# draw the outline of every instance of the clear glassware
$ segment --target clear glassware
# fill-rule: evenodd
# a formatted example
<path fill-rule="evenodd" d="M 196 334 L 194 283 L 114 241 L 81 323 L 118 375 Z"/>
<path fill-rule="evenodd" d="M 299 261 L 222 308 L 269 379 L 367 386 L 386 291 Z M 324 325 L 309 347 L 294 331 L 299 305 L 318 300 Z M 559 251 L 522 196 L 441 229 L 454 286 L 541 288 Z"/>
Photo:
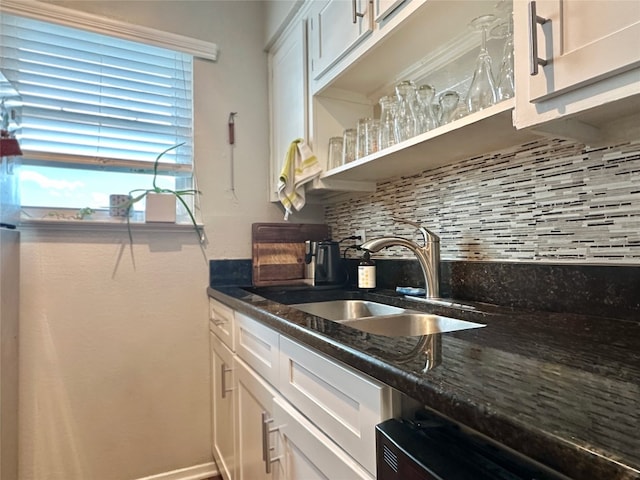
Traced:
<path fill-rule="evenodd" d="M 419 107 L 418 114 L 418 132 L 423 133 L 437 127 L 438 123 L 435 117 L 432 106 L 436 91 L 434 87 L 425 83 L 419 87 L 417 91 L 418 107 Z"/>
<path fill-rule="evenodd" d="M 338 167 L 342 165 L 343 159 L 343 137 L 332 137 L 329 139 L 328 158 L 327 171 Z"/>
<path fill-rule="evenodd" d="M 404 141 L 416 135 L 417 129 L 417 118 L 414 109 L 414 98 L 416 89 L 413 81 L 401 81 L 395 88 L 398 99 L 398 104 L 396 114 L 394 120 L 394 124 L 396 136 L 396 140 L 400 142 Z"/>
<path fill-rule="evenodd" d="M 356 158 L 356 147 L 357 129 L 346 129 L 343 133 L 343 164 L 345 164 L 354 161 Z"/>
<path fill-rule="evenodd" d="M 473 19 L 470 24 L 470 28 L 481 32 L 481 46 L 479 54 L 477 58 L 472 80 L 466 99 L 467 107 L 470 113 L 476 112 L 495 104 L 497 100 L 496 91 L 492 70 L 492 61 L 486 47 L 487 33 L 488 28 L 495 22 L 496 16 L 492 14 L 486 14 Z"/>
<path fill-rule="evenodd" d="M 396 143 L 394 120 L 397 103 L 395 98 L 391 96 L 384 96 L 380 98 L 379 102 L 381 109 L 380 123 L 378 139 L 378 145 L 379 149 L 383 149 L 393 145 Z"/>
<path fill-rule="evenodd" d="M 380 125 L 380 121 L 377 119 L 370 119 L 367 125 L 366 138 L 365 151 L 365 155 L 369 155 L 374 153 L 378 151 L 379 149 L 378 141 Z"/>
<path fill-rule="evenodd" d="M 507 20 L 494 27 L 490 32 L 492 38 L 504 38 L 505 42 L 503 47 L 502 58 L 499 72 L 496 81 L 496 93 L 498 102 L 509 98 L 513 98 L 515 93 L 514 80 L 514 56 L 513 33 L 513 21 L 510 12 Z"/>
<path fill-rule="evenodd" d="M 439 103 L 441 112 L 440 115 L 440 126 L 450 122 L 455 119 L 454 115 L 458 106 L 460 96 L 456 91 L 450 90 L 442 93 L 439 98 Z"/>
<path fill-rule="evenodd" d="M 463 101 L 459 101 L 457 107 L 453 113 L 452 118 L 452 120 L 457 120 L 462 118 L 468 115 L 469 113 L 466 103 Z"/>
<path fill-rule="evenodd" d="M 436 124 L 439 126 L 441 125 L 441 109 L 442 111 L 440 104 L 437 102 L 433 103 L 432 103 L 431 107 Z"/>
<path fill-rule="evenodd" d="M 368 117 L 360 118 L 357 123 L 356 151 L 356 158 L 361 158 L 367 155 L 367 148 L 366 144 L 367 140 L 367 132 L 369 123 L 372 119 Z"/>

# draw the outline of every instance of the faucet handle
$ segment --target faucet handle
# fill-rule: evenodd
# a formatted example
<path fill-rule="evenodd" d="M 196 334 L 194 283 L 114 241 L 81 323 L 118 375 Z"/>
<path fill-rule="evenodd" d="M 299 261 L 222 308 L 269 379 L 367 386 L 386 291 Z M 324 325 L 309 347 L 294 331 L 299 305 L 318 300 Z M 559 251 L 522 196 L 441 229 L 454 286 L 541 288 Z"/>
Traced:
<path fill-rule="evenodd" d="M 425 245 L 430 242 L 439 242 L 439 236 L 417 223 L 404 219 L 394 218 L 393 220 L 398 223 L 403 223 L 411 225 L 415 227 L 422 233 Z"/>

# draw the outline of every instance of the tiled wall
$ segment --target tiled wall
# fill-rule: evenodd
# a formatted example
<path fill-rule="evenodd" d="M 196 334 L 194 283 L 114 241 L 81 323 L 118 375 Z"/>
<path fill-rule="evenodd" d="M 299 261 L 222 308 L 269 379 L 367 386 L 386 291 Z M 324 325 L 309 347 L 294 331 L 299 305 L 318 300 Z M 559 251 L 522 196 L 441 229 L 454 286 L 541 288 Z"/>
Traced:
<path fill-rule="evenodd" d="M 414 176 L 399 178 L 379 184 L 375 194 L 326 207 L 326 221 L 332 228 L 333 238 L 338 240 L 353 234 L 356 229 L 364 228 L 368 238 L 391 234 L 411 236 L 415 229 L 393 223 L 392 218 L 397 217 L 417 221 L 441 237 L 441 258 L 451 260 L 537 261 L 623 264 L 640 265 L 640 141 L 598 149 L 562 140 L 544 140 L 463 161 L 456 164 L 425 171 Z M 376 255 L 391 258 L 413 258 L 411 253 L 401 248 L 393 248 Z"/>

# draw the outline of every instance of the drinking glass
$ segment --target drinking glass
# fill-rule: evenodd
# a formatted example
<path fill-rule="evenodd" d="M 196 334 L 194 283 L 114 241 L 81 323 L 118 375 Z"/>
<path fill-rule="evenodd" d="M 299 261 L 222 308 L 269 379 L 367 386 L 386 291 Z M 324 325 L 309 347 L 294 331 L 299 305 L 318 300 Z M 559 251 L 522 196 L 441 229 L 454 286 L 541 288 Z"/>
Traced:
<path fill-rule="evenodd" d="M 401 81 L 395 88 L 398 99 L 398 105 L 394 122 L 396 139 L 399 143 L 416 135 L 417 118 L 414 109 L 415 84 L 411 81 Z"/>
<path fill-rule="evenodd" d="M 430 130 L 438 126 L 438 123 L 435 117 L 432 105 L 436 91 L 434 87 L 425 83 L 419 87 L 417 91 L 418 105 L 419 108 L 418 113 L 418 126 L 419 134 Z"/>
<path fill-rule="evenodd" d="M 357 133 L 356 129 L 346 129 L 343 133 L 343 164 L 345 164 L 354 161 L 356 158 L 356 143 Z"/>
<path fill-rule="evenodd" d="M 503 47 L 502 58 L 499 72 L 496 81 L 496 90 L 497 100 L 500 101 L 513 97 L 515 92 L 514 83 L 514 63 L 513 24 L 512 17 L 509 13 L 507 20 L 494 27 L 490 32 L 492 38 L 504 38 L 505 42 Z"/>
<path fill-rule="evenodd" d="M 383 149 L 393 145 L 396 143 L 394 120 L 396 109 L 396 99 L 391 96 L 384 96 L 380 98 L 379 102 L 381 109 L 380 123 L 378 141 L 378 145 L 379 149 Z"/>
<path fill-rule="evenodd" d="M 328 160 L 327 171 L 338 167 L 342 165 L 343 159 L 343 137 L 331 137 L 329 140 L 328 156 Z"/>
<path fill-rule="evenodd" d="M 365 155 L 369 155 L 374 153 L 378 151 L 379 149 L 378 141 L 380 125 L 380 121 L 377 119 L 371 119 L 367 122 L 365 152 Z"/>
<path fill-rule="evenodd" d="M 360 118 L 357 123 L 357 128 L 356 151 L 356 158 L 361 158 L 367 155 L 367 132 L 369 124 L 371 118 L 367 117 L 365 118 Z"/>
<path fill-rule="evenodd" d="M 495 104 L 497 99 L 495 85 L 492 70 L 492 61 L 486 47 L 487 33 L 488 28 L 495 22 L 496 16 L 492 14 L 487 14 L 475 18 L 470 22 L 470 26 L 473 30 L 481 32 L 481 46 L 479 54 L 477 58 L 472 80 L 467 96 L 467 106 L 470 113 L 481 110 Z"/>

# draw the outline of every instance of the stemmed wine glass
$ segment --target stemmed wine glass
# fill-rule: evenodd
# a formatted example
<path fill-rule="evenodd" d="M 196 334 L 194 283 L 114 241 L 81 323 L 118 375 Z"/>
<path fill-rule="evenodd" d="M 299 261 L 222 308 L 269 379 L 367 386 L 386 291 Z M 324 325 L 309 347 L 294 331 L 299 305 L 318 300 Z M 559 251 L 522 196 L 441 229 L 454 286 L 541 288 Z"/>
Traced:
<path fill-rule="evenodd" d="M 488 107 L 496 103 L 497 99 L 495 85 L 492 72 L 492 61 L 486 47 L 487 35 L 487 30 L 496 21 L 496 16 L 492 14 L 486 14 L 478 17 L 472 20 L 469 25 L 474 31 L 480 31 L 482 36 L 480 53 L 477 58 L 474 72 L 471 84 L 468 92 L 466 101 L 469 112 L 472 113 Z"/>
<path fill-rule="evenodd" d="M 513 20 L 511 12 L 507 10 L 508 5 L 506 1 L 501 1 L 498 5 L 498 9 L 504 11 L 505 20 L 493 28 L 490 33 L 492 38 L 505 39 L 500 69 L 496 81 L 496 91 L 498 102 L 513 97 L 515 92 L 514 83 L 514 60 L 513 29 Z"/>

